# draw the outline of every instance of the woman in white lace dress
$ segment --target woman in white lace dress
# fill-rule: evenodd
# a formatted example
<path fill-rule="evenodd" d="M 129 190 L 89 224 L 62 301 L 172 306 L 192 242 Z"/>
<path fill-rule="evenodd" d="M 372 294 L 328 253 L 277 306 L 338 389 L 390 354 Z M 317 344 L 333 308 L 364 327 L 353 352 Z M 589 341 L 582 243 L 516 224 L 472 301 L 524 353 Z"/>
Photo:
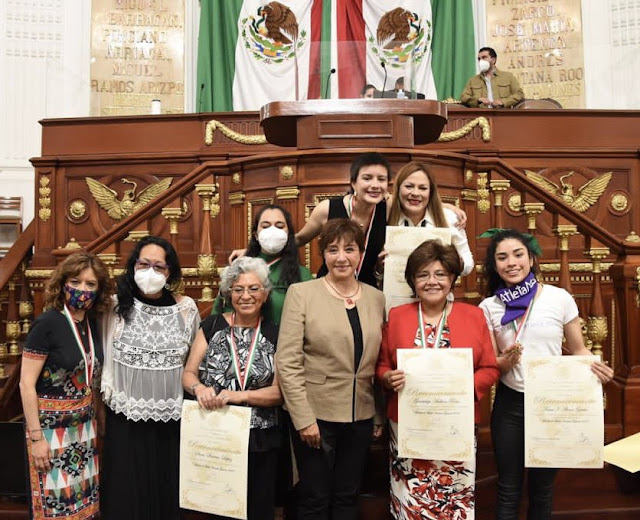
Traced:
<path fill-rule="evenodd" d="M 103 399 L 106 405 L 106 425 L 103 470 L 101 474 L 101 507 L 103 520 L 174 520 L 179 518 L 178 482 L 179 462 L 179 428 L 183 394 L 181 379 L 189 348 L 198 330 L 200 320 L 197 306 L 191 298 L 171 293 L 181 280 L 181 270 L 176 252 L 168 242 L 158 237 L 148 236 L 139 241 L 126 264 L 126 272 L 118 279 L 115 306 L 107 321 L 105 335 L 105 363 L 102 382 Z"/>

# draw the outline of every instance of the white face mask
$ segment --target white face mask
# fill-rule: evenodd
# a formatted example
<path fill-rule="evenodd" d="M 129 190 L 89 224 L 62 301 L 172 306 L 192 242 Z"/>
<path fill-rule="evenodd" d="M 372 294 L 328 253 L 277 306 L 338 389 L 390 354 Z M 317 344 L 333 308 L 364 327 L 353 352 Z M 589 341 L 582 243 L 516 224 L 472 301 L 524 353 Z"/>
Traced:
<path fill-rule="evenodd" d="M 258 241 L 263 251 L 267 254 L 273 255 L 281 252 L 288 240 L 288 233 L 282 229 L 275 226 L 271 226 L 261 230 L 258 235 Z"/>
<path fill-rule="evenodd" d="M 135 283 L 143 294 L 155 294 L 161 291 L 167 282 L 167 277 L 160 273 L 155 272 L 153 268 L 149 267 L 148 269 L 140 269 L 135 271 L 134 278 Z"/>
<path fill-rule="evenodd" d="M 481 74 L 486 72 L 490 69 L 491 65 L 489 61 L 487 60 L 480 60 L 478 64 Z"/>

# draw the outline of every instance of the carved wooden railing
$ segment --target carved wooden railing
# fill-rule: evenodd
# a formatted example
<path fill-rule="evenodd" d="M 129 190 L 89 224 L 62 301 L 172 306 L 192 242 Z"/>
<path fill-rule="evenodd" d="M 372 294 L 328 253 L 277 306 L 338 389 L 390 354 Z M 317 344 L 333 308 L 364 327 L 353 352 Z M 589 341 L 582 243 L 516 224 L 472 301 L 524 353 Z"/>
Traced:
<path fill-rule="evenodd" d="M 35 234 L 35 226 L 33 221 L 21 234 L 8 253 L 0 262 L 0 291 L 7 296 L 2 298 L 2 305 L 0 311 L 0 318 L 5 326 L 0 328 L 0 421 L 6 421 L 12 419 L 21 413 L 18 392 L 18 386 L 21 361 L 21 344 L 29 328 L 33 314 L 33 302 L 30 289 L 24 274 L 25 268 L 32 251 Z"/>

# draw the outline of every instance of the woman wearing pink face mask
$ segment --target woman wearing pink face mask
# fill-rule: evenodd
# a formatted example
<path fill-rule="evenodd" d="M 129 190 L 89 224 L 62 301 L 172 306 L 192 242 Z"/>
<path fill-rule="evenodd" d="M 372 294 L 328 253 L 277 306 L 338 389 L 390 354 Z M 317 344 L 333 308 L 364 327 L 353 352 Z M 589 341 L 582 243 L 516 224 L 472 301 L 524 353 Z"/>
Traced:
<path fill-rule="evenodd" d="M 106 426 L 101 491 L 101 511 L 103 520 L 174 520 L 181 517 L 178 502 L 179 434 L 183 393 L 181 379 L 187 355 L 199 327 L 200 319 L 194 299 L 171 292 L 180 284 L 182 274 L 177 254 L 170 243 L 159 237 L 147 236 L 137 243 L 126 264 L 125 273 L 118 278 L 116 307 L 108 316 L 105 335 L 105 363 L 101 389 L 106 407 Z"/>
<path fill-rule="evenodd" d="M 69 256 L 57 267 L 45 289 L 45 312 L 36 318 L 28 335 L 22 357 L 20 388 L 25 419 L 30 482 L 32 491 L 31 502 L 33 518 L 66 517 L 81 520 L 92 518 L 99 513 L 96 405 L 99 401 L 99 376 L 103 359 L 102 344 L 96 320 L 96 314 L 107 309 L 111 286 L 107 270 L 98 257 L 87 253 L 77 253 Z"/>

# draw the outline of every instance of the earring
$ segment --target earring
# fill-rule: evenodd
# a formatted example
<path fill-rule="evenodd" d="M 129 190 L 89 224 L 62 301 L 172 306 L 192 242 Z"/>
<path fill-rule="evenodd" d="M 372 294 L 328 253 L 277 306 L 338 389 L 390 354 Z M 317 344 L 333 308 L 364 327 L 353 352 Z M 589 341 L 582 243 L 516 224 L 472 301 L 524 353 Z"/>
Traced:
<path fill-rule="evenodd" d="M 166 290 L 170 290 L 171 287 L 170 286 L 167 282 L 164 286 L 164 287 Z"/>

